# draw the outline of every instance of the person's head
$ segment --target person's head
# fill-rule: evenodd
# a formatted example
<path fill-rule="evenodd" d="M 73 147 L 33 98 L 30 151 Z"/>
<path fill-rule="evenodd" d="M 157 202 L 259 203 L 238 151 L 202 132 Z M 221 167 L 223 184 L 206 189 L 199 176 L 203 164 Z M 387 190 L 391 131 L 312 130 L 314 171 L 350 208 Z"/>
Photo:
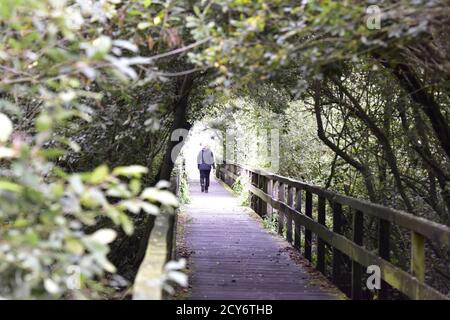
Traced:
<path fill-rule="evenodd" d="M 208 143 L 204 143 L 202 149 L 206 150 L 209 149 L 209 144 Z"/>

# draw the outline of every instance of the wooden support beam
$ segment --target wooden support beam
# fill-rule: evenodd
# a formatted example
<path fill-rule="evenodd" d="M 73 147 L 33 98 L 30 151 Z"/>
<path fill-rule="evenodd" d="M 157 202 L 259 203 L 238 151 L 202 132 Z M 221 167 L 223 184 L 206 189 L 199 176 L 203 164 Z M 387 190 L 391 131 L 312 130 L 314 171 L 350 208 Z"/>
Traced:
<path fill-rule="evenodd" d="M 278 234 L 282 236 L 283 236 L 284 226 L 284 210 L 283 208 L 279 208 L 278 211 Z M 278 183 L 278 201 L 285 203 L 285 184 L 281 183 Z"/>
<path fill-rule="evenodd" d="M 360 300 L 362 297 L 362 290 L 361 286 L 362 278 L 362 266 L 356 261 L 352 260 L 352 269 L 351 298 L 355 300 Z M 353 233 L 353 242 L 361 247 L 363 244 L 363 213 L 360 211 L 355 211 L 353 215 L 353 221 L 352 225 Z"/>
<path fill-rule="evenodd" d="M 342 263 L 343 265 L 342 253 L 338 249 L 334 247 L 333 250 L 332 273 L 332 279 L 335 284 L 340 285 L 342 277 Z M 333 232 L 337 234 L 342 234 L 342 205 L 334 201 L 333 206 Z"/>
<path fill-rule="evenodd" d="M 261 188 L 263 192 L 267 193 L 267 180 L 269 179 L 261 175 L 260 178 L 260 188 Z M 260 199 L 260 205 L 261 215 L 262 217 L 266 217 L 267 213 L 267 203 Z"/>
<path fill-rule="evenodd" d="M 286 215 L 286 240 L 291 244 L 293 239 L 292 234 L 293 234 L 292 227 L 292 221 L 293 223 L 292 214 L 289 210 L 285 213 Z M 291 207 L 293 207 L 293 188 L 290 186 L 288 186 L 287 193 L 287 205 Z"/>
<path fill-rule="evenodd" d="M 273 185 L 274 181 L 268 177 L 266 185 L 267 187 L 267 191 L 266 193 L 273 197 Z M 270 202 L 267 202 L 266 204 L 266 208 L 269 219 L 273 218 L 272 217 L 273 211 L 273 209 L 271 205 Z"/>
<path fill-rule="evenodd" d="M 378 246 L 379 256 L 387 261 L 390 261 L 390 222 L 379 218 L 378 238 Z M 381 282 L 381 288 L 379 294 L 379 299 L 384 300 L 388 299 L 389 295 L 389 286 L 383 279 Z"/>
<path fill-rule="evenodd" d="M 304 254 L 305 258 L 309 260 L 310 262 L 312 259 L 312 233 L 310 229 L 305 228 L 305 250 Z M 307 191 L 306 193 L 305 202 L 305 215 L 311 218 L 312 218 L 312 196 L 311 192 Z"/>
<path fill-rule="evenodd" d="M 250 192 L 249 195 L 249 206 L 253 211 L 254 209 L 253 202 L 254 194 Z M 253 186 L 254 176 L 253 172 L 249 171 L 248 173 L 249 177 L 249 184 Z"/>
<path fill-rule="evenodd" d="M 301 250 L 301 225 L 298 219 L 294 219 L 295 226 L 294 243 L 294 247 L 300 250 Z M 296 198 L 295 209 L 296 211 L 301 212 L 302 202 L 302 197 L 301 199 L 302 194 L 300 189 L 296 189 Z"/>
<path fill-rule="evenodd" d="M 316 268 L 322 273 L 325 274 L 325 242 L 319 237 L 321 236 L 317 236 L 318 240 L 317 249 L 317 264 Z M 325 226 L 326 224 L 326 203 L 325 198 L 319 196 L 318 201 L 318 223 Z"/>
<path fill-rule="evenodd" d="M 261 199 L 258 197 L 256 197 L 256 211 L 258 214 L 258 215 L 262 216 L 262 199 Z M 256 185 L 257 188 L 261 190 L 262 188 L 261 189 L 262 184 L 263 176 L 257 174 Z"/>
<path fill-rule="evenodd" d="M 251 207 L 256 213 L 257 211 L 257 197 L 253 195 L 251 197 Z M 251 173 L 251 182 L 252 186 L 257 186 L 257 181 L 258 175 L 256 173 L 252 172 Z"/>
<path fill-rule="evenodd" d="M 417 278 L 421 282 L 425 282 L 425 238 L 420 234 L 416 232 L 412 232 L 411 243 L 411 271 L 413 276 Z"/>

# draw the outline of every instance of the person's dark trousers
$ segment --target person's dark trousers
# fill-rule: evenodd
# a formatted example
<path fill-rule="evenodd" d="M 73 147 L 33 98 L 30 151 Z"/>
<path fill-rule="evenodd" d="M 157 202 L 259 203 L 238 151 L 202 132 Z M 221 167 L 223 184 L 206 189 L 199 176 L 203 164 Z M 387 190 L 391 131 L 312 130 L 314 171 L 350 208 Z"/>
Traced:
<path fill-rule="evenodd" d="M 202 191 L 207 191 L 209 187 L 210 181 L 210 174 L 211 170 L 200 170 L 200 180 Z"/>

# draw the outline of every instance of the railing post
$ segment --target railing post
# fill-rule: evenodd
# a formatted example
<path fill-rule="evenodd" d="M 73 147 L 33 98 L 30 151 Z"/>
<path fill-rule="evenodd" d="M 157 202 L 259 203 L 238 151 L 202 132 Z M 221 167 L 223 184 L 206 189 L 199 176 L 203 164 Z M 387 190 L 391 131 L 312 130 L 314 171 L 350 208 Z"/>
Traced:
<path fill-rule="evenodd" d="M 333 248 L 332 275 L 333 283 L 339 285 L 342 276 L 341 272 L 342 268 L 341 268 L 343 261 L 342 257 L 342 253 L 337 249 Z M 338 234 L 342 234 L 342 205 L 336 202 L 333 202 L 333 232 Z"/>
<path fill-rule="evenodd" d="M 245 169 L 246 179 L 247 177 L 247 182 L 251 185 L 252 185 L 253 177 L 251 170 Z M 248 195 L 248 201 L 250 208 L 254 209 L 253 208 L 252 205 L 252 201 L 253 197 L 251 192 L 249 190 Z"/>
<path fill-rule="evenodd" d="M 425 282 L 425 238 L 420 234 L 416 232 L 412 231 L 411 244 L 411 271 L 413 276 L 417 278 L 421 282 Z"/>
<path fill-rule="evenodd" d="M 317 254 L 317 268 L 321 273 L 325 274 L 325 243 L 318 235 Z M 326 205 L 325 198 L 319 196 L 318 201 L 318 223 L 325 226 L 326 219 Z"/>
<path fill-rule="evenodd" d="M 263 218 L 264 217 L 267 215 L 267 206 L 266 202 L 262 199 L 260 199 L 260 214 Z M 260 189 L 265 193 L 267 193 L 267 180 L 265 176 L 261 175 L 260 176 Z"/>
<path fill-rule="evenodd" d="M 250 202 L 251 209 L 257 212 L 257 198 L 254 194 L 250 193 L 251 197 Z M 252 186 L 258 187 L 257 186 L 257 174 L 251 171 L 250 172 L 251 178 L 251 182 Z"/>
<path fill-rule="evenodd" d="M 255 210 L 257 214 L 261 216 L 261 199 L 257 196 L 255 196 Z M 255 182 L 255 187 L 259 189 L 260 189 L 260 181 L 262 177 L 257 173 L 254 174 L 256 175 Z"/>
<path fill-rule="evenodd" d="M 288 210 L 287 212 L 286 210 L 286 222 L 287 226 L 286 233 L 286 240 L 290 243 L 292 243 L 293 238 L 292 235 L 292 212 Z M 290 207 L 294 206 L 293 205 L 293 187 L 292 187 L 288 185 L 287 194 L 287 205 Z"/>
<path fill-rule="evenodd" d="M 390 261 L 390 252 L 389 254 L 390 248 L 390 222 L 382 219 L 379 219 L 378 240 L 378 246 L 379 256 L 386 261 Z M 381 286 L 380 290 L 379 299 L 384 300 L 388 298 L 388 284 L 383 280 L 381 280 Z"/>
<path fill-rule="evenodd" d="M 226 162 L 223 162 L 223 163 L 220 168 L 220 176 L 222 181 L 226 183 L 225 171 L 226 169 Z"/>
<path fill-rule="evenodd" d="M 266 193 L 271 197 L 273 197 L 273 180 L 269 178 L 268 177 L 266 185 L 267 187 L 267 191 Z M 266 208 L 268 216 L 271 220 L 272 217 L 273 211 L 273 209 L 271 205 L 269 201 L 266 205 Z"/>
<path fill-rule="evenodd" d="M 278 234 L 282 236 L 283 236 L 284 224 L 284 210 L 281 206 L 278 211 Z M 285 186 L 282 182 L 278 181 L 278 201 L 284 203 L 285 201 Z"/>
<path fill-rule="evenodd" d="M 304 254 L 305 258 L 311 261 L 312 257 L 312 234 L 311 230 L 305 228 L 305 252 Z M 305 215 L 311 218 L 312 218 L 312 195 L 310 191 L 306 191 L 305 204 Z"/>
<path fill-rule="evenodd" d="M 262 199 L 260 199 L 257 195 L 256 197 L 256 210 L 259 216 L 263 216 L 261 214 L 262 204 L 261 206 Z M 261 189 L 261 184 L 263 177 L 259 174 L 257 174 L 256 187 L 259 189 Z"/>
<path fill-rule="evenodd" d="M 301 248 L 301 226 L 298 220 L 299 219 L 294 219 L 295 227 L 294 243 L 294 247 L 300 250 Z M 296 200 L 295 207 L 296 211 L 301 212 L 302 202 L 301 195 L 301 191 L 300 189 L 296 189 Z"/>
<path fill-rule="evenodd" d="M 262 208 L 261 207 L 261 212 L 264 217 L 267 216 L 267 202 L 266 202 L 263 200 L 261 200 L 261 204 Z M 263 176 L 263 180 L 262 191 L 267 194 L 268 182 L 269 182 L 267 178 L 268 177 Z"/>
<path fill-rule="evenodd" d="M 234 166 L 234 174 L 239 177 L 241 176 L 241 167 L 237 166 Z"/>
<path fill-rule="evenodd" d="M 358 263 L 352 260 L 352 269 L 351 292 L 351 298 L 354 300 L 358 300 L 362 298 L 362 290 L 361 286 L 362 274 L 362 266 Z M 363 213 L 360 211 L 355 211 L 353 217 L 352 230 L 353 228 L 353 240 L 357 245 L 362 246 L 363 244 Z"/>

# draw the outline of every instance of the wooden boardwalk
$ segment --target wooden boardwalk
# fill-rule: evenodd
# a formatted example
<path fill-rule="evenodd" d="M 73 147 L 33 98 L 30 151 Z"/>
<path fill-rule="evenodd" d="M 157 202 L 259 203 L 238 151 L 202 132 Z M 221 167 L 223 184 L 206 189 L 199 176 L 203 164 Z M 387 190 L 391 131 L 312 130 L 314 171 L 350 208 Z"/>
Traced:
<path fill-rule="evenodd" d="M 185 250 L 189 253 L 188 259 L 190 290 L 188 298 L 193 299 L 338 299 L 343 296 L 321 276 L 307 267 L 305 261 L 298 261 L 298 257 L 293 257 L 293 250 L 289 250 L 291 246 L 285 241 L 264 229 L 260 220 L 250 209 L 239 206 L 239 200 L 212 178 L 209 194 L 201 193 L 199 182 L 190 182 L 191 204 L 184 206 L 183 234 Z"/>

